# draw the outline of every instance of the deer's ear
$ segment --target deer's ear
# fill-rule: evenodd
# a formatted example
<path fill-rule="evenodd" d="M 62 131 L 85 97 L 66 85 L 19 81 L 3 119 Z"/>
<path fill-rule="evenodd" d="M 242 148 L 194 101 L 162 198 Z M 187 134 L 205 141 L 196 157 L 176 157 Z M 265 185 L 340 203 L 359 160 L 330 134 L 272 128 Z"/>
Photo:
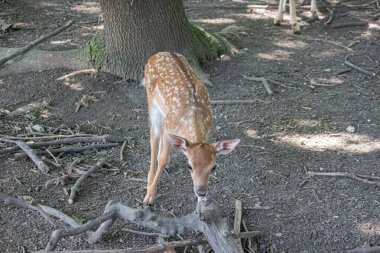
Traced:
<path fill-rule="evenodd" d="M 233 151 L 238 144 L 239 144 L 240 140 L 241 139 L 235 139 L 231 140 L 227 140 L 218 142 L 213 144 L 215 148 L 216 152 L 217 155 L 222 154 L 228 154 Z"/>
<path fill-rule="evenodd" d="M 170 134 L 168 134 L 168 137 L 169 141 L 173 147 L 180 150 L 184 152 L 186 152 L 190 146 L 190 142 L 188 141 L 184 138 L 180 137 L 176 135 Z"/>

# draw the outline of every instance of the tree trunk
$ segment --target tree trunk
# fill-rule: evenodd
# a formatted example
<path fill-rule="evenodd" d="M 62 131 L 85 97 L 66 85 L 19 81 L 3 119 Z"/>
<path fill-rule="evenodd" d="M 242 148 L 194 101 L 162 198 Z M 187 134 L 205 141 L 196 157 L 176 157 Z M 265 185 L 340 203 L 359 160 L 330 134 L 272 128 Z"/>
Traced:
<path fill-rule="evenodd" d="M 186 16 L 182 0 L 114 0 L 110 1 L 106 0 L 100 0 L 105 26 L 104 42 L 105 40 L 105 53 L 102 65 L 102 69 L 127 79 L 140 80 L 143 76 L 144 67 L 149 57 L 155 53 L 161 51 L 171 51 L 181 53 L 185 55 L 189 54 L 192 50 L 192 37 L 190 24 Z"/>

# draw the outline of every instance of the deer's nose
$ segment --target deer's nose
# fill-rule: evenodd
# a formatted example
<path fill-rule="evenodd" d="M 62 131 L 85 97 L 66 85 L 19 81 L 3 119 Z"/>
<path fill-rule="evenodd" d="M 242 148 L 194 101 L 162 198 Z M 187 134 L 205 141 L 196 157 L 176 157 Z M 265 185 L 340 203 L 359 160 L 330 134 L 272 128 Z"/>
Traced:
<path fill-rule="evenodd" d="M 198 187 L 195 191 L 197 196 L 200 197 L 204 197 L 206 196 L 208 191 L 207 188 L 208 187 Z"/>

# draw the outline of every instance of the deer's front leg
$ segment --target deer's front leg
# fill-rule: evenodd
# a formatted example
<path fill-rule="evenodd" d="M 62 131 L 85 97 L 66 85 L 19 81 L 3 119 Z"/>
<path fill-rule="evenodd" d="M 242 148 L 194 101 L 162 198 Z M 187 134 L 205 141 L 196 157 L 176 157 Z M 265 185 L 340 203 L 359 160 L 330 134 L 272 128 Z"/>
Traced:
<path fill-rule="evenodd" d="M 158 165 L 157 170 L 150 184 L 149 183 L 149 178 L 148 181 L 147 193 L 144 199 L 144 203 L 148 204 L 152 204 L 157 191 L 157 186 L 161 175 L 163 171 L 166 167 L 168 165 L 169 161 L 170 144 L 165 135 L 163 135 L 162 138 L 162 145 L 160 149 L 160 151 L 158 155 Z M 160 141 L 157 141 L 157 147 L 159 142 Z"/>
<path fill-rule="evenodd" d="M 289 1 L 290 5 L 290 24 L 292 28 L 294 34 L 295 32 L 296 34 L 300 32 L 300 27 L 298 21 L 297 23 L 296 12 L 296 4 L 295 0 L 291 0 Z"/>
<path fill-rule="evenodd" d="M 280 22 L 283 21 L 283 17 L 286 9 L 286 4 L 287 0 L 280 0 L 278 8 L 278 11 L 275 18 L 274 23 L 276 25 L 280 25 Z"/>

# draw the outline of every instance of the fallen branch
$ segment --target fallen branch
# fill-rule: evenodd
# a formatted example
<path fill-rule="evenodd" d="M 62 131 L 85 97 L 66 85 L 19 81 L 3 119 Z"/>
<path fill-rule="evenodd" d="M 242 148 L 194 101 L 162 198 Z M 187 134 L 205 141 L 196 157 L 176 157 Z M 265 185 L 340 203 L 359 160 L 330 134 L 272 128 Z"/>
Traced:
<path fill-rule="evenodd" d="M 119 145 L 118 143 L 107 143 L 103 144 L 96 144 L 84 146 L 76 147 L 66 147 L 54 149 L 49 149 L 49 150 L 52 154 L 63 153 L 74 153 L 81 152 L 89 150 L 95 150 L 113 147 L 115 147 Z M 15 158 L 21 158 L 27 156 L 23 153 L 16 153 L 15 156 Z M 46 151 L 37 151 L 35 152 L 39 155 L 45 155 L 49 153 Z"/>
<path fill-rule="evenodd" d="M 363 26 L 367 26 L 368 24 L 368 22 L 362 21 L 358 21 L 356 22 L 351 22 L 339 23 L 333 24 L 329 27 L 334 28 L 344 28 L 348 27 Z"/>
<path fill-rule="evenodd" d="M 266 90 L 269 95 L 272 95 L 273 93 L 273 92 L 270 87 L 267 80 L 265 78 L 261 77 L 259 78 L 255 77 L 251 77 L 243 75 L 243 79 L 244 78 L 248 80 L 257 81 L 261 81 Z"/>
<path fill-rule="evenodd" d="M 256 103 L 256 100 L 214 100 L 210 102 L 212 103 L 210 104 L 215 105 L 227 105 L 244 104 L 252 104 Z"/>
<path fill-rule="evenodd" d="M 379 186 L 380 186 L 380 182 L 372 181 L 370 180 L 380 180 L 380 177 L 375 176 L 363 175 L 345 172 L 317 172 L 307 171 L 306 174 L 311 177 L 314 176 L 321 176 L 340 177 L 344 177 L 348 178 L 365 183 L 374 185 Z"/>
<path fill-rule="evenodd" d="M 80 185 L 89 175 L 102 167 L 105 163 L 105 161 L 101 160 L 103 161 L 99 161 L 98 163 L 88 170 L 83 174 L 80 177 L 72 187 L 71 187 L 69 199 L 68 200 L 69 204 L 73 204 L 75 197 L 75 196 L 79 189 Z"/>
<path fill-rule="evenodd" d="M 74 24 L 75 21 L 72 20 L 68 22 L 63 26 L 57 29 L 50 33 L 49 33 L 34 41 L 17 51 L 1 59 L 0 60 L 0 66 L 17 56 L 18 56 L 28 51 L 37 45 L 58 34 L 65 30 L 73 24 Z"/>
<path fill-rule="evenodd" d="M 44 173 L 48 173 L 49 171 L 49 167 L 37 156 L 37 152 L 26 145 L 24 142 L 20 141 L 16 141 L 15 144 L 21 148 L 25 153 L 35 164 L 40 171 Z"/>
<path fill-rule="evenodd" d="M 104 143 L 109 142 L 122 142 L 126 141 L 126 138 L 116 136 L 104 135 L 102 136 L 92 136 L 65 138 L 64 139 L 48 141 L 32 143 L 25 143 L 31 148 L 33 148 L 46 146 L 50 146 L 66 144 L 75 144 L 84 142 L 87 143 L 100 142 Z M 17 147 L 12 147 L 2 150 L 0 150 L 0 155 L 1 155 L 14 152 L 20 149 Z M 0 141 L 6 141 L 6 139 L 0 137 Z"/>
<path fill-rule="evenodd" d="M 380 251 L 380 246 L 375 246 L 377 247 L 370 247 L 358 248 L 350 250 L 349 250 L 345 253 L 379 253 Z"/>
<path fill-rule="evenodd" d="M 349 56 L 351 56 L 350 54 L 345 57 L 345 59 L 344 64 L 363 73 L 366 74 L 374 76 L 376 75 L 376 73 L 369 71 L 366 70 L 354 64 L 349 61 L 348 60 Z"/>
<path fill-rule="evenodd" d="M 101 250 L 89 250 L 67 251 L 58 251 L 61 253 L 150 253 L 163 252 L 170 249 L 181 247 L 192 246 L 194 246 L 205 243 L 208 241 L 204 238 L 200 237 L 197 238 L 178 241 L 167 242 L 143 248 L 133 249 L 123 249 Z M 35 253 L 51 253 L 51 251 L 38 251 Z"/>
<path fill-rule="evenodd" d="M 46 140 L 50 139 L 67 138 L 80 137 L 91 136 L 95 136 L 92 134 L 75 134 L 73 135 L 48 135 L 35 137 L 35 136 L 26 137 L 12 136 L 4 135 L 0 135 L 1 138 L 12 140 Z"/>
<path fill-rule="evenodd" d="M 3 200 L 6 205 L 12 205 L 20 207 L 37 211 L 39 207 L 43 210 L 46 214 L 50 215 L 59 219 L 68 225 L 72 227 L 76 227 L 80 226 L 78 222 L 77 222 L 72 218 L 60 211 L 51 207 L 46 206 L 42 205 L 37 205 L 40 206 L 36 208 L 36 204 L 32 205 L 31 203 L 19 198 L 15 198 L 4 194 L 0 192 L 0 199 Z"/>

